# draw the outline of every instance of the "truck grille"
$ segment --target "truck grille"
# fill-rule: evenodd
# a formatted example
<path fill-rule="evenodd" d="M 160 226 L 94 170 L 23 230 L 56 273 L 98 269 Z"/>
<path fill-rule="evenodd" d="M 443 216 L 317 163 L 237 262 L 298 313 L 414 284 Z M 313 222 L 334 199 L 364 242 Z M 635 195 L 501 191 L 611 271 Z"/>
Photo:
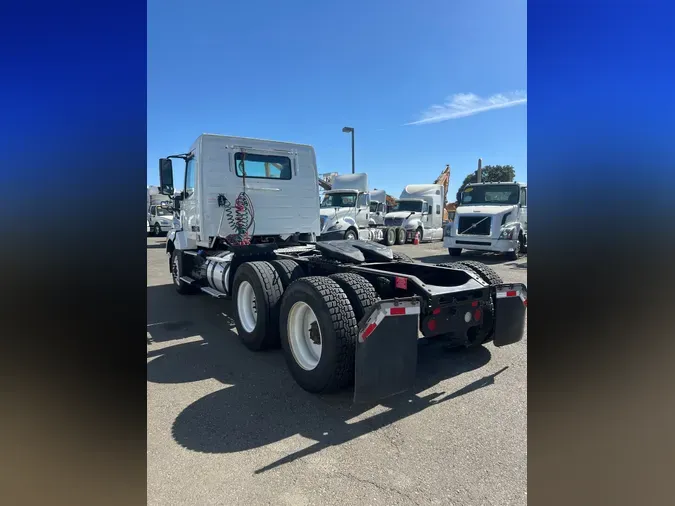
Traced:
<path fill-rule="evenodd" d="M 403 218 L 385 218 L 385 225 L 388 226 L 401 226 L 403 222 Z"/>
<path fill-rule="evenodd" d="M 484 235 L 489 236 L 491 233 L 491 224 L 492 220 L 491 217 L 481 216 L 470 216 L 466 217 L 459 217 L 458 224 L 458 234 L 462 234 L 466 233 L 470 235 Z M 471 228 L 474 224 L 478 224 L 472 228 Z"/>

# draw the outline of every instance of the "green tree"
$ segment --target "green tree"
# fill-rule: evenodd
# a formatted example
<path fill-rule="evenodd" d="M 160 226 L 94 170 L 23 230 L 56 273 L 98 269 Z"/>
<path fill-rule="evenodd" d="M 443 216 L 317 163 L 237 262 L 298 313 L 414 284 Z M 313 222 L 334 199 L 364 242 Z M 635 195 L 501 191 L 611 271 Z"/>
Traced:
<path fill-rule="evenodd" d="M 513 166 L 509 165 L 487 165 L 481 168 L 481 182 L 513 182 L 515 178 L 515 170 Z M 456 200 L 459 204 L 461 193 L 467 185 L 476 182 L 476 172 L 474 171 L 466 176 L 456 195 Z"/>

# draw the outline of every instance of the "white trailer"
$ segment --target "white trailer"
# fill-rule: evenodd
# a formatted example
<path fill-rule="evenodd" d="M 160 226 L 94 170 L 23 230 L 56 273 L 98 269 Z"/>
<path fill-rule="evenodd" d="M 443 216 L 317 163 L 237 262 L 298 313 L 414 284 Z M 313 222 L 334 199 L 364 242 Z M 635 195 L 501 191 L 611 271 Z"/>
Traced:
<path fill-rule="evenodd" d="M 444 187 L 440 184 L 415 184 L 406 186 L 400 196 L 394 209 L 385 216 L 384 225 L 391 227 L 400 227 L 405 230 L 406 240 L 412 240 L 417 233 L 421 241 L 428 241 L 441 240 L 443 236 L 443 225 Z"/>
<path fill-rule="evenodd" d="M 462 193 L 459 205 L 456 210 L 455 219 L 445 228 L 444 246 L 448 248 L 449 254 L 454 257 L 460 256 L 462 249 L 478 251 L 503 253 L 513 260 L 519 258 L 522 253 L 527 251 L 527 183 L 498 182 L 496 183 L 475 183 L 466 187 Z"/>
<path fill-rule="evenodd" d="M 169 231 L 172 227 L 173 216 L 172 207 L 172 201 L 169 196 L 161 194 L 159 186 L 147 186 L 147 210 L 148 232 L 158 236 Z"/>
<path fill-rule="evenodd" d="M 321 219 L 321 240 L 334 240 L 341 239 L 352 240 L 356 239 L 381 242 L 388 246 L 403 243 L 405 239 L 405 231 L 400 227 L 381 226 L 377 224 L 376 214 L 371 212 L 371 194 L 368 190 L 368 176 L 364 172 L 355 174 L 339 175 L 334 177 L 332 183 L 332 189 L 325 192 L 320 211 Z"/>
<path fill-rule="evenodd" d="M 414 385 L 419 337 L 443 339 L 458 345 L 479 346 L 492 342 L 496 347 L 509 345 L 523 338 L 528 293 L 524 284 L 504 284 L 492 268 L 473 262 L 436 265 L 421 264 L 397 255 L 388 247 L 364 240 L 315 242 L 320 223 L 316 162 L 312 146 L 202 134 L 188 152 L 160 159 L 160 186 L 163 194 L 174 195 L 172 158 L 184 161 L 184 189 L 174 203 L 180 214 L 179 227 L 169 231 L 166 243 L 169 271 L 178 294 L 203 292 L 217 299 L 233 298 L 233 317 L 240 341 L 252 351 L 281 345 L 289 371 L 298 384 L 308 392 L 329 392 L 354 384 L 354 400 L 373 405 L 381 399 L 408 390 Z M 352 195 L 358 202 L 361 191 L 351 183 Z"/>

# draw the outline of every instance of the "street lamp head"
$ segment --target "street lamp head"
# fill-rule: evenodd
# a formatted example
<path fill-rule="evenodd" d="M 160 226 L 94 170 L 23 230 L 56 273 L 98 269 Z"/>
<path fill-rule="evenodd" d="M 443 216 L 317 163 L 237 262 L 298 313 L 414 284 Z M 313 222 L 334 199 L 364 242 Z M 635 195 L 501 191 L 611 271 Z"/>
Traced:
<path fill-rule="evenodd" d="M 345 127 L 341 130 L 345 133 L 349 133 L 354 131 L 355 130 L 351 127 Z"/>

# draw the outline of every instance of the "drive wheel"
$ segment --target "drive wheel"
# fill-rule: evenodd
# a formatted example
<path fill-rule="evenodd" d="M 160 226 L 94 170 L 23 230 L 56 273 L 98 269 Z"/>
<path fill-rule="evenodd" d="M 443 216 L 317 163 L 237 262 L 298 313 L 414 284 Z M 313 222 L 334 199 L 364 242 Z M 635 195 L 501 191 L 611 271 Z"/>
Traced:
<path fill-rule="evenodd" d="M 238 267 L 235 276 L 233 286 L 233 298 L 236 302 L 234 319 L 238 334 L 245 346 L 254 351 L 260 350 L 274 346 L 278 343 L 279 304 L 283 291 L 283 287 L 280 277 L 268 262 L 258 261 L 256 262 L 245 262 Z"/>
<path fill-rule="evenodd" d="M 406 243 L 406 233 L 405 229 L 401 227 L 397 227 L 396 230 L 396 243 L 397 245 L 401 245 Z"/>
<path fill-rule="evenodd" d="M 357 321 L 348 297 L 337 282 L 327 277 L 313 276 L 297 280 L 290 285 L 282 299 L 280 322 L 281 344 L 290 373 L 298 384 L 304 389 L 313 393 L 337 391 L 352 382 L 354 375 L 354 363 L 357 332 Z"/>
<path fill-rule="evenodd" d="M 170 265 L 170 270 L 173 282 L 177 292 L 183 295 L 197 293 L 197 288 L 179 279 L 184 275 L 182 271 L 182 265 L 180 255 L 181 255 L 180 250 L 174 249 L 171 254 Z"/>
<path fill-rule="evenodd" d="M 383 234 L 383 241 L 386 246 L 393 246 L 396 240 L 396 229 L 393 227 L 389 227 L 384 229 Z"/>
<path fill-rule="evenodd" d="M 373 286 L 367 279 L 360 275 L 353 273 L 338 273 L 328 277 L 335 281 L 343 290 L 347 296 L 352 306 L 357 322 L 359 322 L 370 308 L 374 304 L 380 300 Z"/>

